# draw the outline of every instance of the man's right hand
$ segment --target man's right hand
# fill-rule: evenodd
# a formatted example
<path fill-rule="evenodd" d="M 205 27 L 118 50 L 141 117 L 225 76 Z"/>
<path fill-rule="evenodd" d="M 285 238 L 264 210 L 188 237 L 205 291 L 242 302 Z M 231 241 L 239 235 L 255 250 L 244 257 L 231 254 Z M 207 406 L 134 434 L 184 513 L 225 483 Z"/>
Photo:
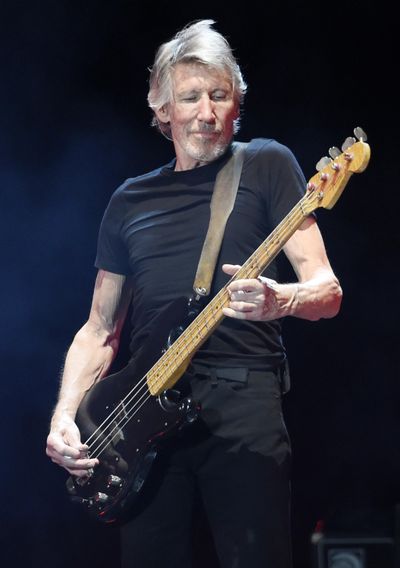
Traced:
<path fill-rule="evenodd" d="M 65 469 L 71 474 L 80 477 L 84 477 L 89 475 L 91 470 L 100 462 L 96 459 L 88 459 L 88 446 L 81 443 L 80 434 L 78 427 L 70 416 L 65 414 L 59 417 L 55 416 L 53 417 L 51 429 L 47 439 L 46 454 L 50 457 L 52 461 Z"/>

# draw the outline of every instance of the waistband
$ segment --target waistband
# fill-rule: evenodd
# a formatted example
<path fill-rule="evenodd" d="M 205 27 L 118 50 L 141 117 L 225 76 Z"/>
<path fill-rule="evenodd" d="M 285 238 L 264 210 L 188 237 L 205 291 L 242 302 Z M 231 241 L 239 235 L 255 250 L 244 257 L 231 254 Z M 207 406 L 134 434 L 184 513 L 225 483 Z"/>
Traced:
<path fill-rule="evenodd" d="M 266 374 L 271 374 L 276 375 L 281 384 L 281 389 L 283 394 L 287 392 L 290 388 L 290 378 L 287 360 L 280 366 L 274 369 L 269 368 L 263 369 L 253 369 L 246 367 L 224 367 L 206 366 L 196 362 L 191 364 L 188 369 L 188 373 L 197 376 L 211 379 L 212 384 L 217 384 L 219 379 L 223 379 L 242 383 L 246 383 L 249 376 L 256 378 L 264 378 Z"/>

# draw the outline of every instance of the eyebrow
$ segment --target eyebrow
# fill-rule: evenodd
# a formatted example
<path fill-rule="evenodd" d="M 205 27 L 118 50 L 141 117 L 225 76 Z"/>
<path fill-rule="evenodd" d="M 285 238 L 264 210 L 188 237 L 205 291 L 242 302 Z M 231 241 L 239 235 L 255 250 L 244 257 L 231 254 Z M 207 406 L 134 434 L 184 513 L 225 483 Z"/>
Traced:
<path fill-rule="evenodd" d="M 178 91 L 176 94 L 180 96 L 185 95 L 185 96 L 195 94 L 197 94 L 203 90 L 200 89 L 192 89 L 188 90 Z"/>
<path fill-rule="evenodd" d="M 176 96 L 185 96 L 196 95 L 204 91 L 202 90 L 204 89 L 198 89 L 192 88 L 194 89 L 180 91 L 176 92 Z M 225 93 L 229 93 L 230 91 L 231 90 L 224 87 L 216 87 L 211 90 L 211 94 L 219 91 Z"/>

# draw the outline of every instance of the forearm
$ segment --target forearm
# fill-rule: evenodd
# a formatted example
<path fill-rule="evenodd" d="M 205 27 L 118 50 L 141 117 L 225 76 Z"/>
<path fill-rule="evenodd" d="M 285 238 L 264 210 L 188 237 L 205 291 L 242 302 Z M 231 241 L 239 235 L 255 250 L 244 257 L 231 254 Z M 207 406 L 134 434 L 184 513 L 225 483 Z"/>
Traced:
<path fill-rule="evenodd" d="M 101 333 L 92 325 L 88 322 L 76 335 L 67 354 L 63 371 L 58 401 L 53 416 L 53 421 L 66 414 L 74 419 L 78 407 L 86 391 L 97 381 L 105 376 L 113 360 L 119 344 L 115 339 L 111 341 L 107 334 Z"/>
<path fill-rule="evenodd" d="M 312 279 L 301 282 L 286 284 L 278 284 L 266 279 L 262 279 L 265 286 L 272 288 L 273 295 L 277 304 L 277 312 L 278 317 L 292 316 L 313 321 L 323 318 L 330 318 L 335 316 L 339 312 L 342 296 L 342 291 L 339 282 L 333 273 L 328 269 L 321 268 Z M 269 319 L 270 312 L 266 311 L 266 319 Z"/>
<path fill-rule="evenodd" d="M 260 277 L 256 279 L 242 279 L 234 280 L 228 287 L 230 298 L 229 306 L 223 308 L 224 315 L 237 318 L 258 321 L 269 321 L 287 316 L 291 316 L 309 320 L 315 320 L 334 317 L 339 311 L 342 295 L 342 291 L 339 283 L 331 268 L 318 227 L 313 218 L 307 218 L 301 227 L 292 236 L 285 245 L 284 250 L 298 278 L 298 283 L 280 284 L 266 277 Z M 222 266 L 225 273 L 233 276 L 241 266 L 227 264 Z"/>

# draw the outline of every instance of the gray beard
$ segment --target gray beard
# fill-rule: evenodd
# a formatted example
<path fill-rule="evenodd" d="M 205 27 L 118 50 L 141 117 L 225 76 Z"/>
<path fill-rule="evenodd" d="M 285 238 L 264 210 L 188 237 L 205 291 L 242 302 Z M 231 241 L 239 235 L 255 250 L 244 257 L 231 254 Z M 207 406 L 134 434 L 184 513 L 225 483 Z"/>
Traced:
<path fill-rule="evenodd" d="M 217 159 L 224 154 L 226 150 L 230 143 L 224 141 L 212 146 L 209 148 L 205 147 L 201 149 L 199 148 L 198 150 L 191 148 L 190 154 L 192 158 L 200 162 L 204 163 L 208 163 L 213 161 Z"/>

